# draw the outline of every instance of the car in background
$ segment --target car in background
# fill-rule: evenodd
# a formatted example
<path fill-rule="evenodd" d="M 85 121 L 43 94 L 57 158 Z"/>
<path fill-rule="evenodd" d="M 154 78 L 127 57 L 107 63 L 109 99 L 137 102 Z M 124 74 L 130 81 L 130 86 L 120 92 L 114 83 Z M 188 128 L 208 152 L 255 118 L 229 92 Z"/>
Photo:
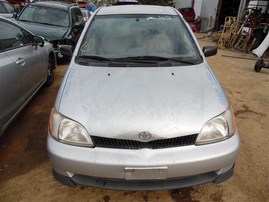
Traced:
<path fill-rule="evenodd" d="M 49 129 L 47 139 L 47 150 L 53 169 L 53 176 L 60 182 L 69 186 L 82 185 L 111 189 L 136 190 L 176 189 L 210 182 L 219 183 L 229 179 L 233 174 L 235 162 L 239 152 L 240 140 L 232 108 L 224 91 L 205 58 L 217 54 L 217 46 L 206 46 L 201 49 L 193 33 L 175 8 L 169 7 L 142 5 L 126 5 L 120 6 L 101 7 L 92 16 L 84 29 L 73 53 L 70 46 L 62 46 L 60 51 L 67 51 L 72 58 L 62 83 L 49 119 Z"/>
<path fill-rule="evenodd" d="M 32 32 L 38 35 L 42 36 L 51 43 L 52 43 L 58 58 L 63 58 L 59 51 L 59 45 L 65 44 L 66 45 L 70 45 L 74 48 L 84 26 L 84 19 L 80 9 L 77 4 L 72 4 L 64 2 L 56 1 L 36 1 L 28 4 L 21 12 L 18 16 L 16 20 L 21 26 L 25 27 Z"/>
<path fill-rule="evenodd" d="M 119 0 L 115 2 L 114 5 L 136 5 L 141 4 L 137 1 L 135 0 Z"/>
<path fill-rule="evenodd" d="M 85 24 L 89 18 L 90 18 L 91 14 L 92 13 L 85 8 L 80 7 L 80 9 L 82 13 L 84 21 Z"/>
<path fill-rule="evenodd" d="M 15 13 L 16 15 L 17 11 L 13 4 L 10 3 L 4 0 L 0 0 L 0 16 L 2 16 L 8 18 L 12 18 L 14 15 Z"/>
<path fill-rule="evenodd" d="M 184 19 L 186 20 L 193 32 L 197 32 L 200 31 L 201 27 L 201 23 L 200 18 L 197 18 L 196 20 L 196 15 L 194 9 L 192 7 L 188 7 L 186 8 L 182 8 L 178 9 L 181 14 L 182 14 Z"/>
<path fill-rule="evenodd" d="M 187 22 L 191 22 L 195 20 L 195 12 L 193 8 L 192 7 L 188 7 L 186 8 L 182 8 L 178 9 L 181 14 L 182 14 L 184 18 Z"/>
<path fill-rule="evenodd" d="M 20 12 L 24 7 L 32 1 L 35 1 L 33 0 L 7 0 L 8 2 L 14 5 L 16 9 Z"/>
<path fill-rule="evenodd" d="M 52 84 L 53 80 L 53 73 L 56 66 L 56 57 L 52 45 L 45 41 L 44 38 L 33 34 L 12 21 L 2 17 L 0 17 L 0 56 L 1 60 L 0 67 L 0 95 L 1 99 L 0 104 L 0 137 L 6 129 L 19 113 L 25 106 L 39 89 L 44 85 L 48 86 Z"/>

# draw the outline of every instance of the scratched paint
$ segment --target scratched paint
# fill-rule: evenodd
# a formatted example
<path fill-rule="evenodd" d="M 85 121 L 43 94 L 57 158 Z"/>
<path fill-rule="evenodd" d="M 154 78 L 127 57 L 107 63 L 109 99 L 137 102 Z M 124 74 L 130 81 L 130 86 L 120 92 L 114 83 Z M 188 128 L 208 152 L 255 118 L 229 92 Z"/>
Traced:
<path fill-rule="evenodd" d="M 63 94 L 63 97 L 68 97 L 70 94 L 72 84 L 72 80 L 76 72 L 76 68 L 74 66 L 70 71 L 67 82 L 66 83 Z"/>
<path fill-rule="evenodd" d="M 207 72 L 207 76 L 209 80 L 212 85 L 217 96 L 218 100 L 221 105 L 225 105 L 225 96 L 217 82 L 215 77 L 212 76 L 211 72 Z"/>

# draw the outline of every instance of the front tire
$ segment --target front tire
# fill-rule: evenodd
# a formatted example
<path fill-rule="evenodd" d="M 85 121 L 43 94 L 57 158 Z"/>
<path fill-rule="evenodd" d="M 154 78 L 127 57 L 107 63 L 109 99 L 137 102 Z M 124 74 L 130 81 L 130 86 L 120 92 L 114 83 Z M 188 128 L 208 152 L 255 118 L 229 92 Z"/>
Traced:
<path fill-rule="evenodd" d="M 255 64 L 254 69 L 256 72 L 260 72 L 262 68 L 263 66 L 264 68 L 264 63 L 263 59 L 258 59 Z"/>
<path fill-rule="evenodd" d="M 53 61 L 51 57 L 48 59 L 48 68 L 47 79 L 45 85 L 45 86 L 49 86 L 52 85 L 54 78 L 54 72 Z"/>

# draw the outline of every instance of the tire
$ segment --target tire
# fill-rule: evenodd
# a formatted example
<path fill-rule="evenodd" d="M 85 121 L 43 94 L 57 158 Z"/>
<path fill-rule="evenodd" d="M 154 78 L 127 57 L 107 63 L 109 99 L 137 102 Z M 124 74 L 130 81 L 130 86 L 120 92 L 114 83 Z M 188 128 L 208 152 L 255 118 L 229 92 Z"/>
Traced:
<path fill-rule="evenodd" d="M 54 71 L 53 62 L 52 58 L 49 58 L 48 63 L 48 68 L 47 79 L 45 85 L 45 86 L 49 86 L 52 85 L 54 78 Z"/>
<path fill-rule="evenodd" d="M 254 69 L 256 72 L 260 72 L 262 68 L 264 65 L 263 59 L 258 59 L 255 64 Z"/>

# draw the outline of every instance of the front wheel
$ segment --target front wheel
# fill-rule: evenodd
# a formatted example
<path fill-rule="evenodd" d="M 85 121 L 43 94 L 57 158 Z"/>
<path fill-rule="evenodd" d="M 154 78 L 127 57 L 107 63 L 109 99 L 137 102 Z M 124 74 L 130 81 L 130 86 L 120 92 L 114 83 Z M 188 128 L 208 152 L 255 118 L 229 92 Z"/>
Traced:
<path fill-rule="evenodd" d="M 264 68 L 264 63 L 263 59 L 258 59 L 255 64 L 254 69 L 256 72 L 260 72 L 262 68 L 263 66 Z"/>
<path fill-rule="evenodd" d="M 45 86 L 49 86 L 52 85 L 54 77 L 54 73 L 53 60 L 50 58 L 49 57 L 48 64 L 48 68 L 47 72 L 48 71 L 47 75 L 47 79 L 45 85 Z"/>

